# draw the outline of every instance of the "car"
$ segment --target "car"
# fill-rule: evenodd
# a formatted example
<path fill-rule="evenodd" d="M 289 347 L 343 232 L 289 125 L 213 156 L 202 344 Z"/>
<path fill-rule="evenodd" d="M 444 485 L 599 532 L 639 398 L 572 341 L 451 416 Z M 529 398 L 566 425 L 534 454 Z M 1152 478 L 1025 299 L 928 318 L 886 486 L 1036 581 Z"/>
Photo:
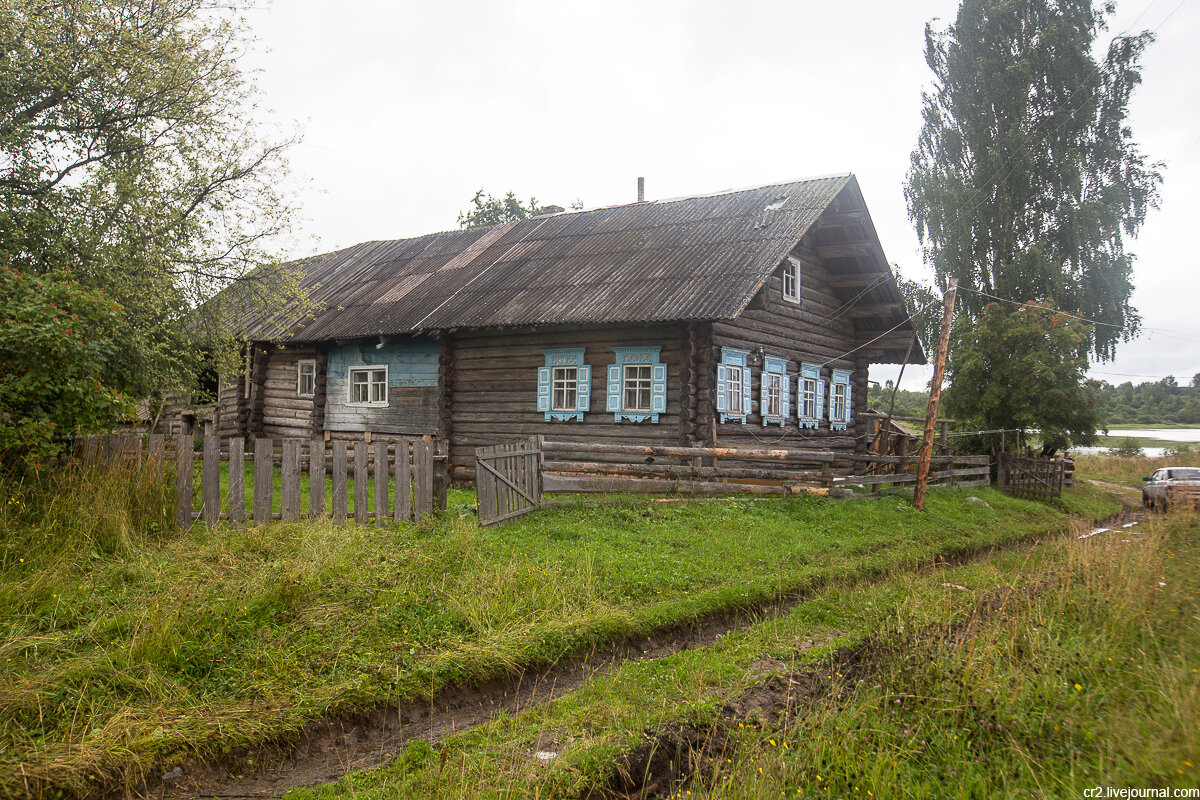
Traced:
<path fill-rule="evenodd" d="M 1167 467 L 1157 470 L 1152 476 L 1143 478 L 1144 482 L 1142 496 L 1144 508 L 1166 510 L 1169 506 L 1184 503 L 1194 506 L 1200 505 L 1200 467 Z"/>

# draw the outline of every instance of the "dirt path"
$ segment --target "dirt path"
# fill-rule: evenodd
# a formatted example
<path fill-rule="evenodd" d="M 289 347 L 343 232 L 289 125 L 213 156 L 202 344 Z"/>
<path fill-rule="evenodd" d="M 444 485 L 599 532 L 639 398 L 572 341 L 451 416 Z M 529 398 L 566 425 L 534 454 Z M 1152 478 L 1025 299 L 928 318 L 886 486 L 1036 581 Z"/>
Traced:
<path fill-rule="evenodd" d="M 155 772 L 149 781 L 134 789 L 135 796 L 165 800 L 188 798 L 221 798 L 227 800 L 274 797 L 290 789 L 336 781 L 348 772 L 374 768 L 394 759 L 409 743 L 421 738 L 434 745 L 448 735 L 485 724 L 502 712 L 513 715 L 535 704 L 549 702 L 576 689 L 595 677 L 606 675 L 625 662 L 662 658 L 684 650 L 709 647 L 729 631 L 744 629 L 780 615 L 821 591 L 821 584 L 773 603 L 753 608 L 717 613 L 639 638 L 614 643 L 611 647 L 562 659 L 550 667 L 525 672 L 477 686 L 451 688 L 435 699 L 383 706 L 366 713 L 310 722 L 295 737 L 268 747 L 231 753 L 226 759 L 209 764 L 193 760 L 170 772 Z M 923 569 L 931 569 L 992 557 L 995 553 L 1030 547 L 1047 535 L 1039 532 L 1002 547 L 985 547 L 938 561 Z"/>

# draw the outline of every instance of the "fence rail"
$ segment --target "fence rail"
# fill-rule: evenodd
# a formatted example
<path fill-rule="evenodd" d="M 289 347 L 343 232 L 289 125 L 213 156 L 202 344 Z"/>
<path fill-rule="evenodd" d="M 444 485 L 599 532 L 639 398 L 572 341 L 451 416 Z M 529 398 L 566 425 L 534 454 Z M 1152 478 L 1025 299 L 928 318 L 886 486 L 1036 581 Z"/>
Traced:
<path fill-rule="evenodd" d="M 1054 458 L 1025 458 L 1003 453 L 1000 455 L 997 484 L 999 489 L 1007 495 L 1032 499 L 1051 499 L 1061 497 L 1062 490 L 1068 471 L 1068 463 L 1073 483 L 1074 462 L 1068 459 Z"/>
<path fill-rule="evenodd" d="M 478 517 L 481 525 L 490 525 L 528 513 L 540 507 L 543 500 L 543 439 L 539 435 L 507 444 L 477 448 L 475 452 Z"/>
<path fill-rule="evenodd" d="M 173 459 L 176 470 L 176 521 L 184 528 L 199 520 L 212 527 L 223 520 L 236 524 L 274 520 L 291 521 L 329 516 L 339 523 L 351 519 L 360 524 L 418 519 L 446 506 L 447 474 L 447 443 L 412 437 L 375 438 L 373 442 L 333 441 L 327 453 L 325 440 L 256 438 L 249 454 L 242 436 L 224 440 L 206 435 L 200 454 L 199 505 L 196 509 L 195 463 L 197 456 L 192 435 L 186 434 L 168 438 L 156 433 L 144 439 L 130 435 L 80 437 L 71 445 L 74 456 L 86 464 L 101 462 L 166 463 Z M 274 487 L 278 476 L 280 489 L 279 511 L 275 511 Z M 308 510 L 301 509 L 307 469 Z M 247 486 L 246 456 L 253 458 Z M 247 488 L 253 493 L 249 511 L 245 502 Z M 227 464 L 224 492 L 222 488 L 222 463 Z M 353 486 L 353 507 L 347 504 Z"/>

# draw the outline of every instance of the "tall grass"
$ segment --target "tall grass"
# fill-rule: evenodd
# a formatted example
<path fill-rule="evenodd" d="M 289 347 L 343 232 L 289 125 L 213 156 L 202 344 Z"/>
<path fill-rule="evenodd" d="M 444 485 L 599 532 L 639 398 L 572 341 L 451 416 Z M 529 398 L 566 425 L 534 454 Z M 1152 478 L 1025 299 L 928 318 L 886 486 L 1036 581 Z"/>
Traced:
<path fill-rule="evenodd" d="M 1152 475 L 1155 470 L 1165 467 L 1176 466 L 1194 466 L 1200 463 L 1200 454 L 1183 454 L 1159 458 L 1142 456 L 1132 457 L 1123 457 L 1112 455 L 1087 455 L 1074 457 L 1077 478 L 1096 479 L 1140 489 L 1144 478 Z"/>

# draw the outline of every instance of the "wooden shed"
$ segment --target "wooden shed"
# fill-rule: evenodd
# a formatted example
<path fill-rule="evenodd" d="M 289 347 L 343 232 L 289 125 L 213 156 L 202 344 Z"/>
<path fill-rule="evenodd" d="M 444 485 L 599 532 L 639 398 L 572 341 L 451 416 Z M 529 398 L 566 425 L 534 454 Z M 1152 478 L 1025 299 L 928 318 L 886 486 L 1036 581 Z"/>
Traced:
<path fill-rule="evenodd" d="M 864 419 L 868 365 L 901 362 L 913 336 L 912 325 L 854 176 L 845 174 L 690 197 L 547 215 L 514 223 L 361 245 L 296 263 L 321 311 L 302 319 L 283 311 L 269 318 L 245 317 L 246 369 L 221 379 L 217 415 L 218 434 L 368 439 L 375 434 L 425 434 L 448 439 L 454 477 L 470 477 L 474 447 L 537 433 L 559 441 L 760 446 L 764 443 L 839 451 L 864 451 L 869 427 Z M 919 344 L 909 361 L 923 363 Z"/>

